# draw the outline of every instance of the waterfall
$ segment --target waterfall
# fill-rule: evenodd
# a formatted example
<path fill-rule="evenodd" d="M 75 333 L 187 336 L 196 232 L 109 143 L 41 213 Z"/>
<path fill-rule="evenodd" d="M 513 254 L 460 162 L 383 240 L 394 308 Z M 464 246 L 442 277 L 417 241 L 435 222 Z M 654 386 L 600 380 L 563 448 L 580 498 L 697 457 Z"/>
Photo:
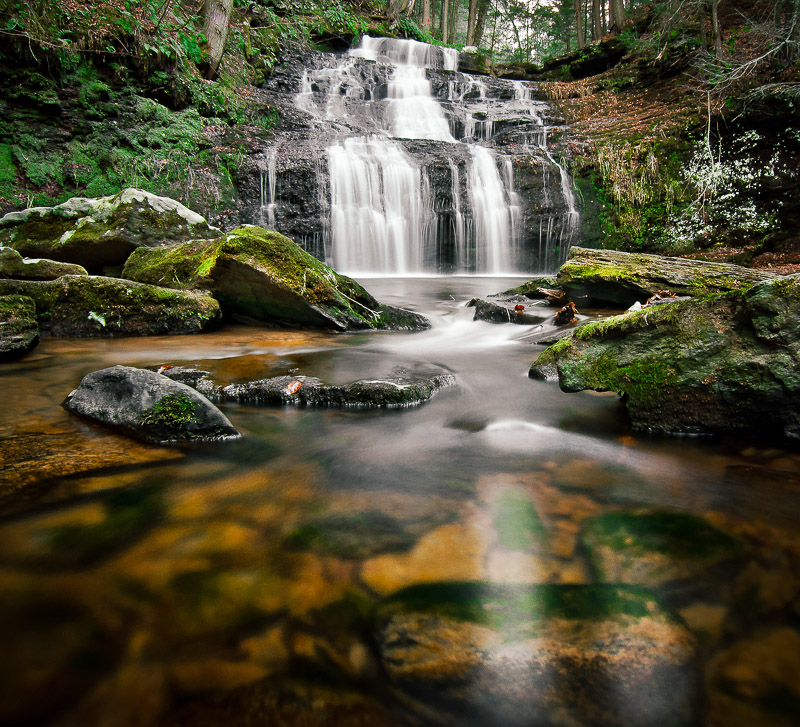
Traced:
<path fill-rule="evenodd" d="M 320 64 L 304 69 L 294 101 L 295 109 L 311 117 L 322 148 L 318 162 L 326 175 L 318 181 L 320 225 L 309 233 L 310 224 L 295 222 L 304 240 L 314 239 L 314 249 L 343 273 L 406 274 L 436 272 L 500 274 L 552 268 L 575 236 L 578 219 L 568 173 L 548 148 L 547 105 L 532 99 L 531 86 L 522 82 L 476 78 L 457 72 L 459 52 L 414 41 L 365 37 L 334 66 Z M 266 154 L 266 178 L 262 180 L 262 208 L 271 224 L 275 219 L 275 159 Z M 525 169 L 542 169 L 539 198 L 534 200 L 529 171 L 519 190 L 514 187 L 519 161 L 526 163 L 526 154 L 537 159 Z M 296 206 L 279 217 L 288 227 L 291 215 L 310 205 Z M 556 168 L 560 176 L 550 181 L 550 169 Z"/>
<path fill-rule="evenodd" d="M 277 157 L 277 148 L 272 148 L 268 150 L 267 159 L 267 169 L 260 169 L 260 221 L 262 225 L 265 224 L 264 214 L 266 211 L 266 224 L 270 229 L 274 229 L 276 224 L 275 212 L 276 208 L 276 189 L 277 177 L 276 173 Z"/>
<path fill-rule="evenodd" d="M 331 196 L 331 230 L 334 266 L 349 273 L 418 273 L 423 271 L 426 234 L 432 220 L 428 194 L 419 168 L 405 154 L 400 146 L 385 138 L 375 136 L 367 138 L 351 137 L 328 148 Z"/>

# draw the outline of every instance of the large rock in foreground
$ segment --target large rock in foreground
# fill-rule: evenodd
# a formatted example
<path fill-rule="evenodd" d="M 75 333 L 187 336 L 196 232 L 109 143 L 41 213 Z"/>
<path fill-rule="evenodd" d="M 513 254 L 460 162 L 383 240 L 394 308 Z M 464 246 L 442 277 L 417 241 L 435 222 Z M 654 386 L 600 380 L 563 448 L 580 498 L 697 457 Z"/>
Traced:
<path fill-rule="evenodd" d="M 52 335 L 64 337 L 107 337 L 197 333 L 216 326 L 222 321 L 218 303 L 209 295 L 191 291 L 177 291 L 113 278 L 70 275 L 51 281 L 0 280 L 0 295 L 26 295 L 35 301 L 39 320 L 43 328 L 49 327 Z"/>
<path fill-rule="evenodd" d="M 81 265 L 92 272 L 100 272 L 104 266 L 121 266 L 133 250 L 140 246 L 151 246 L 222 234 L 219 230 L 210 226 L 203 217 L 174 200 L 129 187 L 116 195 L 99 198 L 73 198 L 55 207 L 35 207 L 7 214 L 0 219 L 0 244 L 13 247 L 23 255 L 35 258 L 44 258 Z"/>
<path fill-rule="evenodd" d="M 25 296 L 14 295 L 10 296 L 0 296 L 0 362 L 21 356 L 34 348 L 39 343 L 39 330 L 36 318 L 35 305 L 33 300 Z"/>
<path fill-rule="evenodd" d="M 86 269 L 79 265 L 44 259 L 36 259 L 24 258 L 16 250 L 6 247 L 0 247 L 0 279 L 47 280 L 53 280 L 64 275 L 88 275 Z"/>
<path fill-rule="evenodd" d="M 566 290 L 568 299 L 626 309 L 636 301 L 643 302 L 658 291 L 667 289 L 680 296 L 698 296 L 746 289 L 759 282 L 775 278 L 772 274 L 735 265 L 653 255 L 572 247 L 568 259 L 558 272 L 556 279 L 557 285 Z"/>
<path fill-rule="evenodd" d="M 531 368 L 531 377 L 544 378 L 555 371 L 563 391 L 615 391 L 623 397 L 635 428 L 665 432 L 702 433 L 737 430 L 797 436 L 800 431 L 800 332 L 796 324 L 800 315 L 800 274 L 761 283 L 743 292 L 733 292 L 703 300 L 687 300 L 628 313 L 588 324 L 566 339 L 545 350 Z"/>
<path fill-rule="evenodd" d="M 339 274 L 306 252 L 290 239 L 276 232 L 250 225 L 242 225 L 219 239 L 194 241 L 166 248 L 137 250 L 124 266 L 123 277 L 141 282 L 177 288 L 198 288 L 212 291 L 226 313 L 251 320 L 341 330 L 392 328 L 414 330 L 430 328 L 429 320 L 418 314 L 380 304 L 354 280 Z"/>
<path fill-rule="evenodd" d="M 62 404 L 68 411 L 152 443 L 159 444 L 218 441 L 236 439 L 241 436 L 219 409 L 192 388 L 151 371 L 121 366 L 115 366 L 87 374 L 82 380 L 78 388 L 69 394 Z"/>
<path fill-rule="evenodd" d="M 482 582 L 417 585 L 399 592 L 378 607 L 377 628 L 378 649 L 390 680 L 426 724 L 459 725 L 603 725 L 607 727 L 675 727 L 692 724 L 696 677 L 694 640 L 689 631 L 645 591 L 613 585 L 494 586 Z"/>

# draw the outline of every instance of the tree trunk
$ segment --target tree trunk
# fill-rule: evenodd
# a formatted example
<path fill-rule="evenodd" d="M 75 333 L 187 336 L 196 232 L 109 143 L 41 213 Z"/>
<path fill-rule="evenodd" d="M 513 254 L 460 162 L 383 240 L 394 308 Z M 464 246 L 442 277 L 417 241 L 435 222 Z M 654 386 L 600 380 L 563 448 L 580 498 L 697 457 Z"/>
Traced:
<path fill-rule="evenodd" d="M 456 41 L 456 36 L 459 4 L 459 0 L 451 0 L 450 7 L 450 20 L 449 43 L 453 45 Z"/>
<path fill-rule="evenodd" d="M 721 29 L 719 21 L 719 14 L 718 12 L 719 0 L 712 0 L 711 5 L 711 11 L 712 29 L 714 40 L 714 44 L 715 56 L 718 58 L 722 56 L 722 46 Z"/>
<path fill-rule="evenodd" d="M 209 65 L 205 78 L 212 79 L 216 77 L 223 54 L 228 32 L 228 28 L 234 0 L 206 0 L 204 7 L 204 32 L 209 45 Z"/>
<path fill-rule="evenodd" d="M 475 32 L 474 35 L 474 43 L 476 46 L 480 46 L 482 41 L 485 29 L 486 20 L 491 3 L 491 0 L 478 0 L 478 8 Z"/>
<path fill-rule="evenodd" d="M 611 25 L 610 30 L 615 33 L 621 32 L 625 22 L 625 10 L 623 0 L 610 0 L 610 7 Z"/>
<path fill-rule="evenodd" d="M 425 32 L 430 34 L 432 31 L 431 4 L 431 0 L 423 0 L 422 13 L 422 28 Z"/>
<path fill-rule="evenodd" d="M 441 23 L 440 28 L 441 39 L 444 44 L 449 44 L 450 12 L 450 0 L 442 0 L 440 23 Z"/>
<path fill-rule="evenodd" d="M 593 39 L 598 40 L 603 37 L 603 32 L 601 16 L 600 0 L 592 0 L 592 19 Z"/>
<path fill-rule="evenodd" d="M 586 46 L 583 29 L 582 6 L 581 0 L 574 0 L 578 46 L 580 50 Z"/>
<path fill-rule="evenodd" d="M 467 45 L 471 46 L 475 45 L 475 33 L 477 21 L 477 12 L 478 0 L 469 0 L 467 37 Z"/>

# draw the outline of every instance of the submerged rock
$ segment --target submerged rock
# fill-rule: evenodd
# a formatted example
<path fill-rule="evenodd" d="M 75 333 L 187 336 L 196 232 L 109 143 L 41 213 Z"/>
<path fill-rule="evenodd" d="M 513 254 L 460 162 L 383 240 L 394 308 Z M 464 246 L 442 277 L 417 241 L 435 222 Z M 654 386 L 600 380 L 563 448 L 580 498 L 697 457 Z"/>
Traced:
<path fill-rule="evenodd" d="M 665 432 L 702 433 L 737 430 L 791 435 L 800 425 L 800 337 L 796 324 L 800 311 L 800 274 L 762 282 L 743 292 L 736 291 L 702 300 L 687 300 L 615 316 L 583 326 L 571 336 L 545 350 L 531 368 L 531 378 L 544 378 L 556 370 L 562 390 L 569 392 L 585 390 L 614 391 L 622 396 L 635 428 Z"/>
<path fill-rule="evenodd" d="M 29 280 L 53 280 L 64 275 L 88 275 L 86 269 L 79 265 L 44 259 L 33 259 L 25 258 L 18 252 L 12 248 L 6 247 L 0 247 L 0 279 L 7 278 Z"/>
<path fill-rule="evenodd" d="M 39 320 L 43 328 L 49 328 L 53 336 L 94 337 L 138 336 L 164 334 L 182 334 L 197 333 L 218 325 L 222 319 L 219 305 L 211 296 L 192 291 L 177 291 L 114 278 L 68 275 L 53 281 L 0 280 L 0 295 L 16 294 L 28 296 L 35 301 Z"/>
<path fill-rule="evenodd" d="M 199 288 L 212 291 L 226 313 L 247 319 L 284 324 L 297 324 L 337 330 L 374 329 L 395 329 L 418 330 L 429 328 L 431 324 L 424 316 L 389 306 L 382 306 L 354 280 L 341 275 L 306 252 L 290 239 L 276 232 L 251 225 L 242 225 L 221 238 L 213 240 L 196 240 L 166 248 L 137 250 L 124 266 L 123 277 L 141 282 L 176 288 Z"/>
<path fill-rule="evenodd" d="M 572 247 L 568 259 L 558 272 L 556 279 L 558 286 L 566 290 L 569 299 L 626 309 L 637 300 L 642 302 L 661 290 L 668 289 L 678 295 L 699 296 L 746 289 L 757 283 L 775 278 L 774 274 L 735 265 L 653 255 Z"/>
<path fill-rule="evenodd" d="M 392 683 L 405 695 L 405 703 L 427 717 L 426 724 L 507 725 L 560 724 L 599 724 L 617 727 L 675 727 L 692 723 L 696 687 L 695 642 L 688 630 L 645 591 L 614 585 L 497 586 L 484 583 L 439 583 L 410 587 L 390 597 L 377 607 L 376 635 L 382 662 Z"/>
<path fill-rule="evenodd" d="M 624 511 L 608 513 L 586 520 L 581 533 L 581 540 L 600 581 L 645 586 L 666 594 L 679 595 L 689 590 L 701 591 L 713 582 L 717 592 L 720 578 L 709 580 L 708 576 L 711 570 L 732 562 L 742 556 L 740 543 L 702 519 L 685 513 L 665 511 Z M 707 595 L 714 597 L 721 595 L 716 592 Z"/>
<path fill-rule="evenodd" d="M 241 436 L 224 415 L 210 402 L 192 388 L 151 371 L 122 366 L 115 366 L 87 374 L 82 380 L 78 388 L 68 395 L 62 405 L 70 412 L 156 444 L 166 444 L 231 440 Z"/>
<path fill-rule="evenodd" d="M 21 295 L 6 295 L 0 297 L 0 361 L 6 360 L 18 357 L 33 349 L 39 343 L 39 328 L 37 323 L 35 305 L 34 301 L 29 297 Z"/>
<path fill-rule="evenodd" d="M 223 233 L 209 225 L 204 218 L 173 199 L 157 196 L 139 189 L 129 188 L 113 196 L 89 199 L 76 197 L 54 207 L 36 207 L 9 213 L 0 219 L 0 244 L 11 246 L 25 256 L 46 258 L 81 265 L 93 272 L 100 272 L 104 266 L 121 266 L 133 250 L 141 246 L 153 246 L 182 241 L 203 236 L 210 237 Z"/>
<path fill-rule="evenodd" d="M 364 380 L 342 385 L 327 385 L 313 377 L 279 376 L 225 386 L 216 385 L 208 376 L 208 372 L 182 367 L 173 367 L 163 371 L 164 375 L 193 387 L 213 401 L 236 401 L 242 403 L 269 404 L 293 404 L 303 406 L 318 406 L 368 408 L 399 408 L 415 406 L 425 402 L 441 389 L 455 385 L 457 379 L 451 374 L 442 374 L 426 379 L 407 380 L 403 379 Z"/>

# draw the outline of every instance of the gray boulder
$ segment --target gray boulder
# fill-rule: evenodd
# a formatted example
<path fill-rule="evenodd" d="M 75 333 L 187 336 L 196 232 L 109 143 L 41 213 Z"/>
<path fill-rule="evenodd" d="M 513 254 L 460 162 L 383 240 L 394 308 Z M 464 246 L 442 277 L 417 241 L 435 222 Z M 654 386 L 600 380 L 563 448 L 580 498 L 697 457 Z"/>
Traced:
<path fill-rule="evenodd" d="M 87 374 L 76 389 L 68 395 L 62 405 L 72 413 L 95 421 L 103 425 L 155 444 L 171 444 L 233 440 L 241 436 L 226 417 L 207 399 L 191 388 L 152 371 L 122 366 L 115 366 Z"/>
<path fill-rule="evenodd" d="M 55 207 L 36 207 L 9 213 L 0 219 L 0 244 L 12 247 L 25 256 L 78 264 L 93 272 L 100 272 L 104 266 L 122 266 L 132 251 L 141 246 L 158 246 L 199 237 L 212 237 L 223 233 L 209 225 L 204 218 L 174 200 L 129 187 L 116 195 L 99 198 L 73 198 Z"/>

